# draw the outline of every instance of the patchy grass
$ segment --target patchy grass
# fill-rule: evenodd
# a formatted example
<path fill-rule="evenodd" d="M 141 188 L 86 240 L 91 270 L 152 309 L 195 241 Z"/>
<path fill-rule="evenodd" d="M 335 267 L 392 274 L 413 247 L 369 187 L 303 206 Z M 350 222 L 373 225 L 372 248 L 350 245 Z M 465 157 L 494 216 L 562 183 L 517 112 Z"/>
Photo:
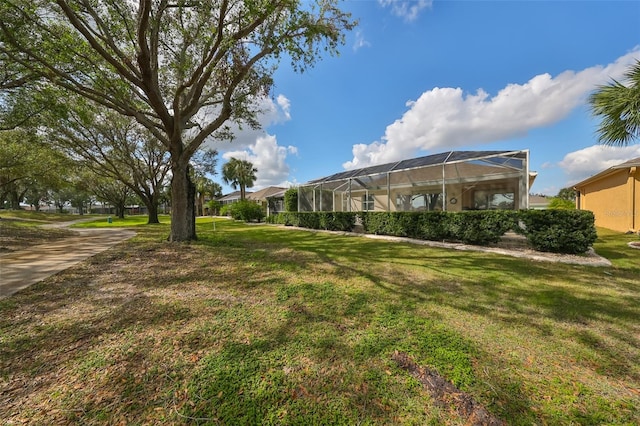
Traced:
<path fill-rule="evenodd" d="M 30 220 L 3 218 L 0 222 L 0 254 L 25 249 L 33 245 L 38 244 L 55 241 L 73 235 L 71 231 L 64 229 L 44 229 L 40 227 L 44 222 Z"/>
<path fill-rule="evenodd" d="M 106 217 L 101 217 L 93 221 L 85 222 L 72 225 L 75 228 L 106 228 L 113 227 L 117 228 L 122 227 L 147 226 L 148 216 L 144 215 L 135 215 L 131 216 L 126 216 L 122 219 L 115 216 L 111 216 L 111 224 Z M 170 224 L 170 215 L 159 215 L 159 220 L 161 224 Z M 152 226 L 158 225 L 157 223 Z"/>
<path fill-rule="evenodd" d="M 5 219 L 9 218 L 12 219 L 28 220 L 33 221 L 39 221 L 44 223 L 55 222 L 66 222 L 85 217 L 90 217 L 90 215 L 86 215 L 82 216 L 65 213 L 41 212 L 22 210 L 0 210 L 0 218 Z"/>
<path fill-rule="evenodd" d="M 601 255 L 607 258 L 616 266 L 621 268 L 625 268 L 638 271 L 640 264 L 640 250 L 629 248 L 628 243 L 633 241 L 640 242 L 640 237 L 636 234 L 624 234 L 603 228 L 598 228 L 598 238 L 594 245 L 595 250 Z"/>
<path fill-rule="evenodd" d="M 640 424 L 640 257 L 626 246 L 626 236 L 603 233 L 595 246 L 599 253 L 612 256 L 613 268 L 601 268 L 537 262 L 477 252 L 464 252 L 261 225 L 246 225 L 226 220 L 198 220 L 199 241 L 189 244 L 165 243 L 170 228 L 166 224 L 136 227 L 139 236 L 0 302 L 0 417 L 4 423 L 107 424 L 127 423 L 142 424 L 464 424 L 454 408 L 438 406 L 420 383 L 392 361 L 394 351 L 406 352 L 416 363 L 432 368 L 508 424 Z"/>

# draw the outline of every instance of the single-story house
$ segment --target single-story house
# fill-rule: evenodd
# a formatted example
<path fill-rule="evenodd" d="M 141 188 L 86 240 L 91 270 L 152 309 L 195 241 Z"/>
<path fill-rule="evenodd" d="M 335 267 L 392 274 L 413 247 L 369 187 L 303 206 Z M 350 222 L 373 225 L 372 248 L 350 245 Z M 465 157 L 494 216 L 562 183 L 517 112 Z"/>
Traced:
<path fill-rule="evenodd" d="M 231 203 L 239 202 L 240 201 L 241 193 L 240 191 L 234 191 L 234 192 L 224 195 L 216 200 L 223 204 L 221 205 L 233 204 Z M 251 193 L 252 192 L 245 192 L 245 196 L 248 197 Z"/>
<path fill-rule="evenodd" d="M 300 186 L 298 192 L 298 211 L 413 211 L 436 210 L 452 211 L 494 209 L 529 209 L 529 190 L 537 174 L 529 171 L 529 150 L 512 151 L 453 151 L 342 172 L 308 182 Z"/>
<path fill-rule="evenodd" d="M 529 198 L 529 208 L 532 209 L 540 210 L 545 209 L 547 208 L 550 202 L 550 197 L 542 195 L 530 195 Z"/>
<path fill-rule="evenodd" d="M 267 216 L 281 212 L 284 210 L 284 193 L 286 188 L 271 186 L 247 195 L 247 200 L 253 201 L 266 207 L 266 212 Z"/>
<path fill-rule="evenodd" d="M 589 210 L 594 213 L 596 226 L 622 232 L 640 232 L 640 156 L 609 168 L 578 183 L 573 187 L 577 191 L 576 208 L 583 210 Z"/>

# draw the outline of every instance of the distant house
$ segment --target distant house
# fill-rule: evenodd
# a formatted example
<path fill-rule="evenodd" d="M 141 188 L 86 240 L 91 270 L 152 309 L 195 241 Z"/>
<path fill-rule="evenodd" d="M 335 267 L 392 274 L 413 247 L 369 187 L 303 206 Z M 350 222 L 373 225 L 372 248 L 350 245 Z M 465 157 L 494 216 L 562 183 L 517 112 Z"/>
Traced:
<path fill-rule="evenodd" d="M 263 205 L 266 209 L 267 216 L 278 213 L 284 210 L 284 193 L 286 188 L 271 186 L 247 195 L 247 199 Z"/>
<path fill-rule="evenodd" d="M 512 151 L 454 151 L 337 173 L 333 175 L 310 181 L 299 187 L 298 194 L 299 211 L 425 211 L 436 210 L 451 211 L 497 209 L 529 209 L 529 190 L 537 174 L 529 171 L 529 150 Z"/>
<path fill-rule="evenodd" d="M 229 194 L 227 194 L 217 199 L 222 205 L 225 205 L 234 203 L 240 201 L 241 193 L 240 191 L 236 191 Z M 251 193 L 252 192 L 247 192 L 244 194 L 248 197 Z"/>
<path fill-rule="evenodd" d="M 583 210 L 589 210 L 594 213 L 596 226 L 623 232 L 631 231 L 636 232 L 640 231 L 640 157 L 638 157 L 607 169 L 578 183 L 573 187 L 577 192 L 576 208 Z"/>
<path fill-rule="evenodd" d="M 547 208 L 550 202 L 550 197 L 549 197 L 542 195 L 530 195 L 529 198 L 529 208 L 532 209 L 538 209 L 538 210 Z"/>
<path fill-rule="evenodd" d="M 267 215 L 275 214 L 284 210 L 283 204 L 285 188 L 279 187 L 271 186 L 255 192 L 246 192 L 246 200 L 254 202 L 263 206 L 266 210 Z M 234 192 L 223 196 L 217 199 L 223 205 L 231 204 L 240 201 L 240 191 L 236 191 Z"/>

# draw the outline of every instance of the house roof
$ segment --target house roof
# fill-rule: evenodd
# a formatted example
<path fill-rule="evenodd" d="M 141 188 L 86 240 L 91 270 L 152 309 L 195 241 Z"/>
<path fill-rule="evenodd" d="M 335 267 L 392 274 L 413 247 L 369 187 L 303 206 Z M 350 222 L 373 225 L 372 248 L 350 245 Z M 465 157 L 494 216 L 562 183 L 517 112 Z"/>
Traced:
<path fill-rule="evenodd" d="M 247 195 L 247 199 L 254 200 L 264 200 L 269 197 L 270 197 L 279 192 L 283 192 L 287 189 L 280 187 L 271 186 L 258 191 L 257 191 Z"/>
<path fill-rule="evenodd" d="M 542 195 L 529 195 L 529 201 L 530 205 L 545 205 L 549 204 L 550 200 L 551 197 L 549 197 Z"/>
<path fill-rule="evenodd" d="M 591 176 L 584 180 L 574 185 L 574 188 L 578 188 L 612 174 L 617 173 L 621 170 L 627 169 L 633 167 L 640 167 L 640 157 L 638 157 L 619 164 L 613 166 L 596 174 Z"/>
<path fill-rule="evenodd" d="M 266 198 L 284 198 L 284 195 L 288 189 L 283 188 L 279 191 L 277 191 L 269 194 Z"/>
<path fill-rule="evenodd" d="M 636 167 L 640 167 L 640 157 L 638 157 L 625 162 L 613 167 L 614 168 L 618 168 Z"/>
<path fill-rule="evenodd" d="M 224 195 L 216 200 L 220 201 L 226 201 L 235 200 L 240 198 L 241 192 L 239 191 L 234 191 L 234 192 Z M 249 192 L 246 192 L 247 197 L 248 196 L 253 193 Z"/>
<path fill-rule="evenodd" d="M 486 163 L 493 164 L 498 167 L 519 167 L 515 164 L 525 158 L 525 151 L 450 151 L 406 160 L 336 173 L 332 175 L 310 181 L 306 184 L 316 184 L 339 181 L 391 172 L 414 169 L 424 167 L 482 160 Z"/>

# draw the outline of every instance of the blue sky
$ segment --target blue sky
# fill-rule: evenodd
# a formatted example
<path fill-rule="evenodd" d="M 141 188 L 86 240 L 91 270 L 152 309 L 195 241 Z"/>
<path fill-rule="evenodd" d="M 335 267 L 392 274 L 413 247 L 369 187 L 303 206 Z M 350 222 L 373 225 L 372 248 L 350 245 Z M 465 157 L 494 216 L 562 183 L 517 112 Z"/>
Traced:
<path fill-rule="evenodd" d="M 342 3 L 360 21 L 357 28 L 349 33 L 338 57 L 326 56 L 311 69 L 297 75 L 284 60 L 276 73 L 272 98 L 264 99 L 263 130 L 239 132 L 233 143 L 218 142 L 213 145 L 221 153 L 220 166 L 231 156 L 252 161 L 258 170 L 255 190 L 272 185 L 295 185 L 344 170 L 454 150 L 530 150 L 531 170 L 539 175 L 530 192 L 554 195 L 561 189 L 622 161 L 640 156 L 640 142 L 624 148 L 606 148 L 598 145 L 595 131 L 598 124 L 586 107 L 586 99 L 596 86 L 622 76 L 632 62 L 640 59 L 640 1 L 426 1 L 361 0 Z M 221 182 L 219 173 L 213 180 Z"/>

